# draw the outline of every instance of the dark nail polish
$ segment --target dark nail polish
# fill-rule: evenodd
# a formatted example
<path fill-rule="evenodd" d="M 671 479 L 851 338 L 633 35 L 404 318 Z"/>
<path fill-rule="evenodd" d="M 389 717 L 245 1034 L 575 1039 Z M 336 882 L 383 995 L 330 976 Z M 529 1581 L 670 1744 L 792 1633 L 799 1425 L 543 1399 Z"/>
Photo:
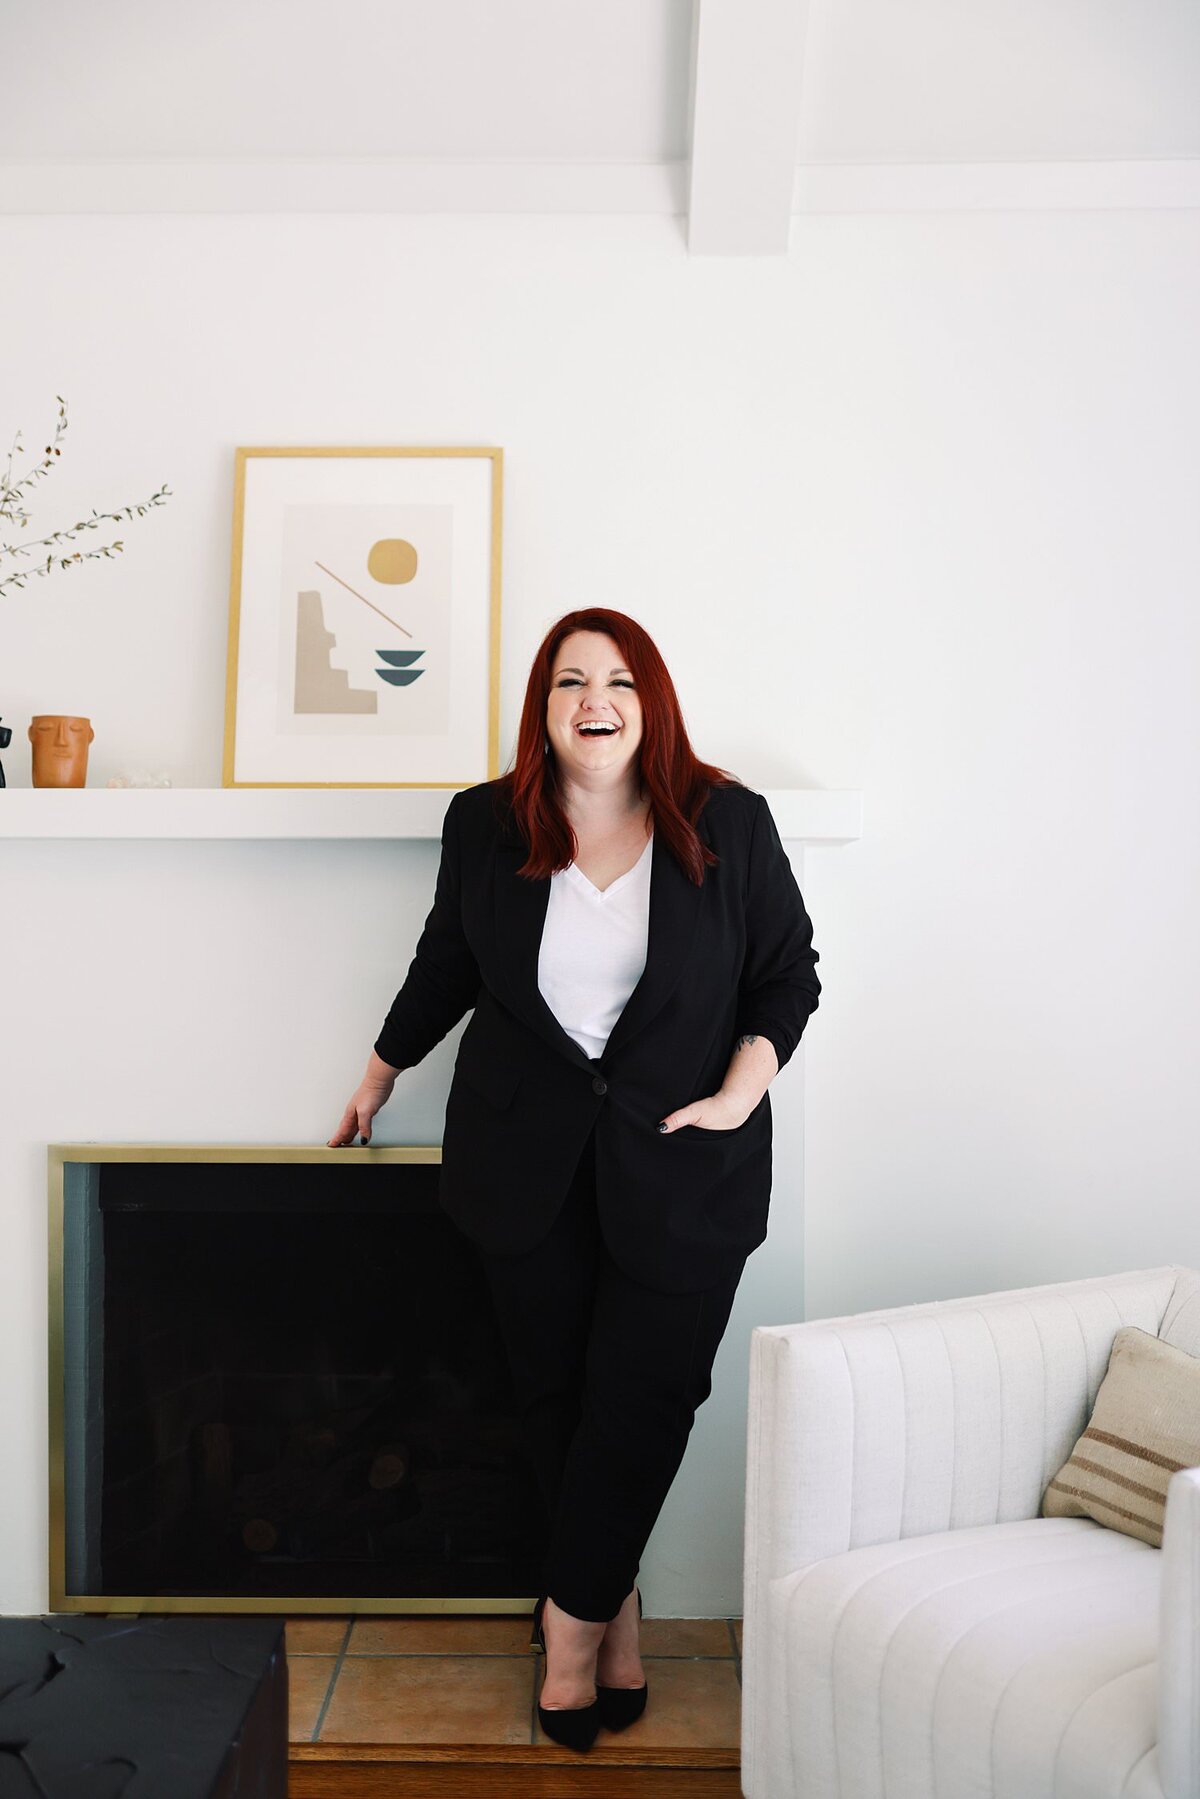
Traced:
<path fill-rule="evenodd" d="M 667 1132 L 667 1126 L 664 1120 L 657 1125 L 657 1130 L 661 1133 Z"/>

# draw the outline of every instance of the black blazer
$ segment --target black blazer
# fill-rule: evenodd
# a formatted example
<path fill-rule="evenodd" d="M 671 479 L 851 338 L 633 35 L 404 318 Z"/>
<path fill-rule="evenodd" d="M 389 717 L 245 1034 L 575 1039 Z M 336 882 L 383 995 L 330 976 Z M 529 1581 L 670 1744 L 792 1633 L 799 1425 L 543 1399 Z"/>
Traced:
<path fill-rule="evenodd" d="M 516 1253 L 536 1244 L 552 1224 L 595 1124 L 598 1209 L 608 1248 L 628 1274 L 661 1291 L 696 1291 L 714 1282 L 765 1239 L 771 1184 L 771 1113 L 767 1094 L 741 1126 L 725 1131 L 686 1125 L 663 1135 L 656 1125 L 668 1113 L 719 1090 L 739 1035 L 754 1032 L 770 1038 L 781 1067 L 789 1060 L 820 995 L 811 923 L 765 798 L 742 786 L 714 787 L 695 827 L 720 858 L 698 888 L 686 877 L 657 831 L 653 839 L 647 965 L 596 1062 L 563 1030 L 537 989 L 537 964 L 551 881 L 517 876 L 527 848 L 507 819 L 496 781 L 455 793 L 445 815 L 436 896 L 405 980 L 374 1048 L 398 1069 L 417 1064 L 472 1007 L 447 1102 L 440 1182 L 440 1203 L 462 1230 L 488 1253 Z"/>

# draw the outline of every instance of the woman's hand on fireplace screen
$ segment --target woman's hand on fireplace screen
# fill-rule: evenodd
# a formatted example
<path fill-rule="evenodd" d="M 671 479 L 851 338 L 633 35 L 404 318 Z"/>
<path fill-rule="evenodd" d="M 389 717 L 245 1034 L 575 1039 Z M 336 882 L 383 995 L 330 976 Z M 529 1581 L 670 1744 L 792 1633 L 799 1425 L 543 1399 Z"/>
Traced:
<path fill-rule="evenodd" d="M 327 1143 L 327 1147 L 351 1147 L 357 1134 L 364 1146 L 370 1143 L 373 1118 L 390 1097 L 399 1070 L 391 1068 L 372 1050 L 367 1070 L 358 1088 L 346 1107 L 336 1131 Z"/>

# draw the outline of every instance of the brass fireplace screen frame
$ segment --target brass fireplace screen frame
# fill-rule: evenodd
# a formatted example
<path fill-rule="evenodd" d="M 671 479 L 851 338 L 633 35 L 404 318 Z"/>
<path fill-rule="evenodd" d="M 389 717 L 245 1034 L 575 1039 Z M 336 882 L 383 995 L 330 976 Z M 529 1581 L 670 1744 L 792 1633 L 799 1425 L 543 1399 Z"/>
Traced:
<path fill-rule="evenodd" d="M 318 1614 L 383 1614 L 406 1615 L 462 1613 L 520 1614 L 533 1612 L 534 1597 L 341 1597 L 325 1595 L 227 1597 L 207 1595 L 78 1594 L 66 1592 L 64 1207 L 65 1169 L 68 1164 L 149 1163 L 275 1164 L 440 1163 L 443 1154 L 438 1146 L 352 1147 L 337 1149 L 288 1145 L 161 1145 L 63 1144 L 48 1146 L 48 1255 L 49 1589 L 51 1610 L 59 1612 Z"/>

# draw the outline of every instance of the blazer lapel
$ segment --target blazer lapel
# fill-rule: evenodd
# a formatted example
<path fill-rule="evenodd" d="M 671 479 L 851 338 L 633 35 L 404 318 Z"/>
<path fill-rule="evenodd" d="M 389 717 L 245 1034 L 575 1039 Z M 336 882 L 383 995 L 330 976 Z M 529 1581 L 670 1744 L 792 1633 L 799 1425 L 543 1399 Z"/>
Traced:
<path fill-rule="evenodd" d="M 680 981 L 688 964 L 708 886 L 707 880 L 699 887 L 689 880 L 671 854 L 664 837 L 656 829 L 653 840 L 646 967 L 611 1032 L 601 1060 L 606 1066 L 634 1035 L 653 1020 Z M 696 827 L 702 841 L 708 842 L 703 813 Z"/>
<path fill-rule="evenodd" d="M 563 1030 L 538 988 L 538 958 L 550 892 L 550 878 L 532 881 L 516 873 L 526 854 L 524 843 L 507 829 L 500 836 L 496 861 L 495 919 L 497 946 L 505 960 L 509 1008 L 575 1064 L 592 1070 L 594 1066 L 582 1048 Z M 679 867 L 660 833 L 655 831 L 652 845 L 647 957 L 645 968 L 609 1037 L 601 1062 L 606 1067 L 617 1052 L 661 1010 L 687 968 L 708 884 L 696 887 Z M 709 840 L 703 812 L 697 824 L 697 832 L 706 844 Z"/>
<path fill-rule="evenodd" d="M 516 873 L 527 853 L 525 844 L 507 829 L 500 838 L 496 862 L 495 921 L 497 947 L 503 963 L 510 1009 L 571 1061 L 589 1069 L 593 1066 L 585 1051 L 565 1032 L 541 994 L 538 985 L 538 958 L 550 891 L 550 879 L 531 880 Z"/>

